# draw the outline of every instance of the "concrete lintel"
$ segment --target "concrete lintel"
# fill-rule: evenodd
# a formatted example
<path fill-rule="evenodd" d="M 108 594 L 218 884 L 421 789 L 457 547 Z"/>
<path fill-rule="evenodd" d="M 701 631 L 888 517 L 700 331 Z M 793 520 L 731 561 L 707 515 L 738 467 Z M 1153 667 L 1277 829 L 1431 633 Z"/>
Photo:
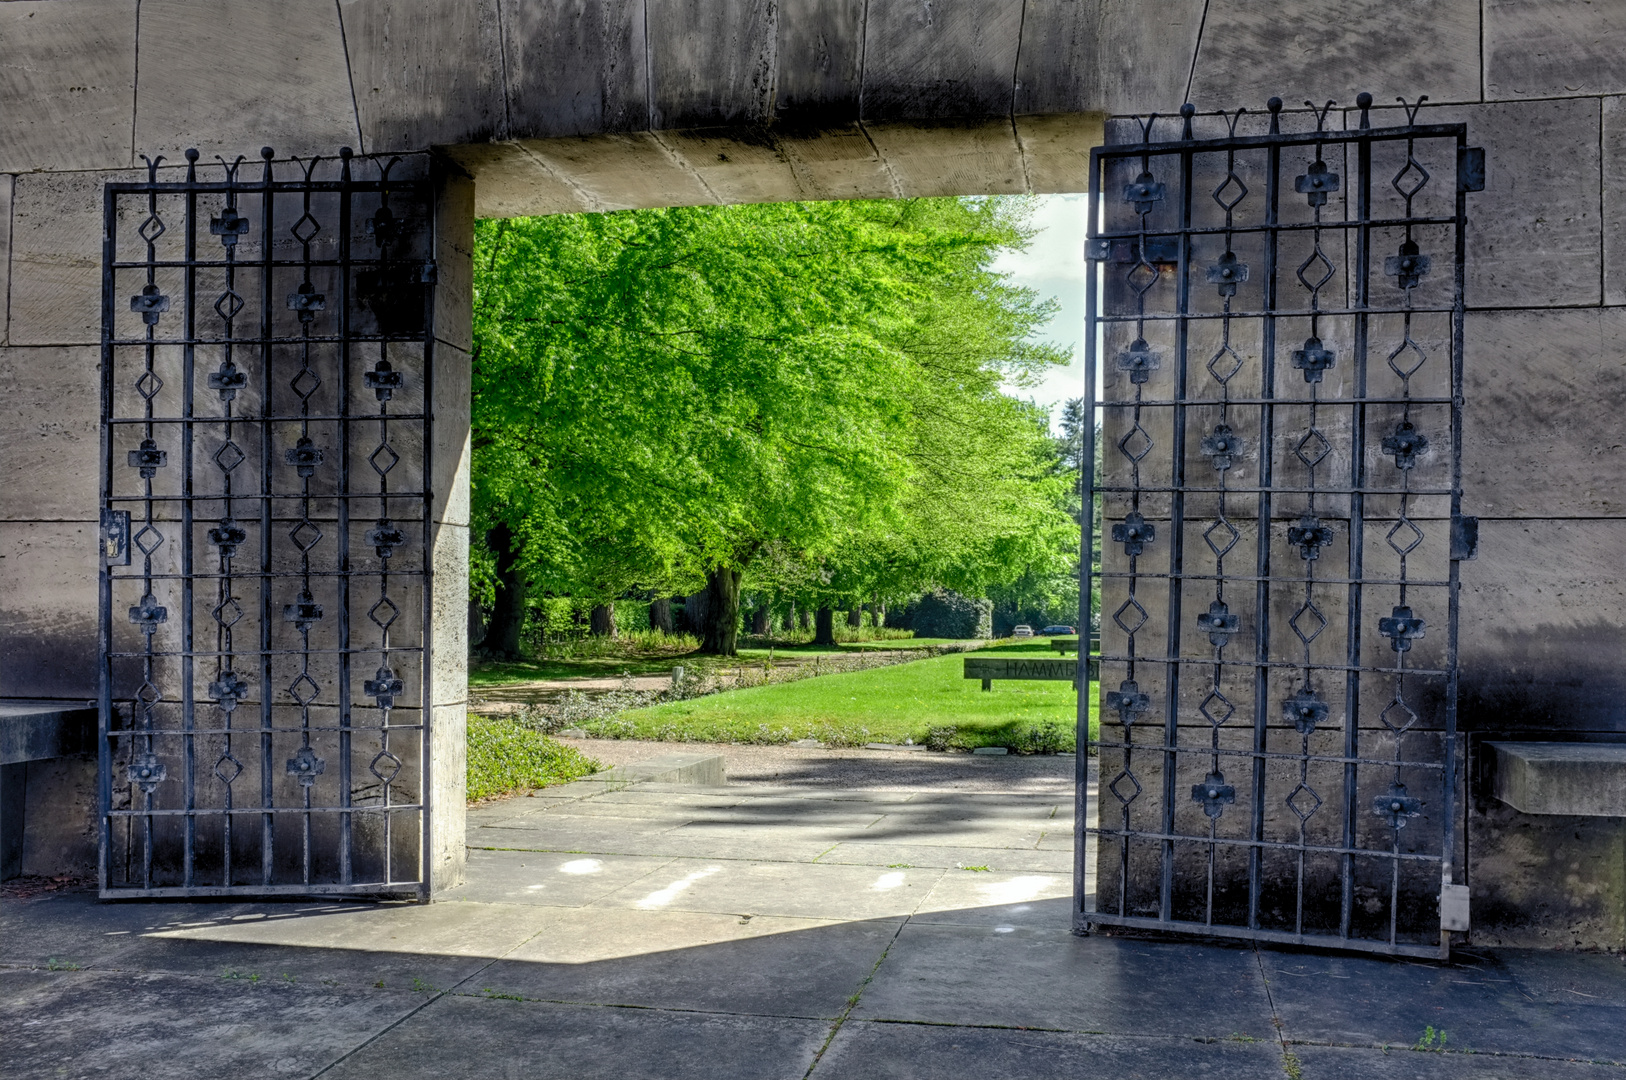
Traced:
<path fill-rule="evenodd" d="M 1602 817 L 1626 817 L 1626 744 L 1604 744 L 1584 742 L 1488 742 L 1495 759 L 1494 795 L 1500 800 L 1526 814 Z"/>

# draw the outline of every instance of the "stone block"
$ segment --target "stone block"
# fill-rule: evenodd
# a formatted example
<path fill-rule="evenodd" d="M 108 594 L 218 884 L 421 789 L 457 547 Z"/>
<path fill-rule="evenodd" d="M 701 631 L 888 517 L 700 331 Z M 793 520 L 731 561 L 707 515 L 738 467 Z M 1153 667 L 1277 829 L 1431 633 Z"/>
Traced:
<path fill-rule="evenodd" d="M 0 521 L 85 520 L 94 515 L 99 504 L 100 389 L 99 350 L 89 346 L 0 349 L 0 456 L 7 464 L 8 483 L 0 484 Z"/>
<path fill-rule="evenodd" d="M 1626 91 L 1626 24 L 1613 4 L 1575 0 L 1485 0 L 1483 38 L 1485 96 L 1494 99 L 1608 94 Z"/>
<path fill-rule="evenodd" d="M 443 345 L 436 353 L 435 374 L 435 413 L 432 452 L 432 519 L 438 523 L 467 527 L 469 521 L 469 494 L 471 459 L 470 429 L 471 363 L 468 353 Z"/>
<path fill-rule="evenodd" d="M 599 211 L 671 205 L 703 205 L 718 201 L 692 169 L 648 131 L 586 138 L 526 141 L 521 144 L 544 165 L 581 194 L 589 210 Z"/>
<path fill-rule="evenodd" d="M 1070 112 L 1097 110 L 1120 115 L 1177 109 L 1186 90 L 1207 4 L 1201 0 L 1167 0 L 1154 4 L 1081 3 L 1071 0 L 1028 0 L 1023 33 L 1021 64 L 1017 78 L 1016 112 Z"/>
<path fill-rule="evenodd" d="M 577 212 L 589 209 L 587 198 L 519 143 L 481 143 L 447 147 L 445 154 L 475 178 L 475 212 L 477 217 L 506 217 Z"/>
<path fill-rule="evenodd" d="M 1626 350 L 1626 311 L 1616 307 L 1537 311 L 1473 311 L 1465 319 L 1463 450 L 1464 513 L 1502 518 L 1617 517 L 1626 514 L 1626 450 L 1619 437 L 1619 403 L 1626 394 L 1626 374 L 1618 360 Z"/>
<path fill-rule="evenodd" d="M 776 125 L 794 129 L 817 128 L 849 124 L 859 118 L 861 84 L 864 56 L 863 45 L 865 0 L 798 0 L 778 6 L 777 64 L 774 101 Z"/>
<path fill-rule="evenodd" d="M 93 522 L 0 523 L 0 643 L 0 697 L 93 699 L 97 693 L 97 525 Z"/>
<path fill-rule="evenodd" d="M 868 5 L 863 66 L 863 120 L 870 121 L 934 120 L 964 117 L 1010 114 L 1023 8 L 1020 4 L 981 4 L 961 0 L 923 5 L 902 0 L 883 0 Z"/>
<path fill-rule="evenodd" d="M 46 761 L 31 761 L 26 767 L 21 870 L 22 874 L 94 876 L 97 859 L 97 798 L 98 764 L 93 747 L 89 754 L 61 757 Z"/>
<path fill-rule="evenodd" d="M 197 147 L 209 161 L 218 153 L 230 160 L 239 153 L 253 160 L 262 146 L 270 144 L 281 154 L 335 154 L 341 145 L 359 146 L 359 132 L 338 8 L 325 0 L 291 0 L 273 5 L 244 4 L 236 0 L 148 0 L 141 8 L 141 61 L 136 98 L 135 149 L 140 154 L 165 155 L 175 162 L 187 146 Z"/>
<path fill-rule="evenodd" d="M 1022 193 L 1029 187 L 1012 122 L 1007 118 L 952 127 L 904 123 L 866 124 L 867 130 L 898 183 L 900 197 L 948 196 L 970 194 Z"/>
<path fill-rule="evenodd" d="M 11 253 L 12 208 L 15 177 L 8 175 L 0 175 L 0 347 L 8 342 Z"/>
<path fill-rule="evenodd" d="M 431 650 L 432 674 L 431 703 L 437 706 L 464 702 L 467 698 L 467 617 L 469 529 L 465 526 L 437 525 L 434 531 L 433 569 L 434 573 L 428 644 Z"/>
<path fill-rule="evenodd" d="M 901 190 L 896 177 L 870 137 L 859 124 L 826 129 L 817 132 L 780 137 L 778 145 L 791 161 L 798 179 L 817 194 L 809 197 L 831 199 L 896 197 Z"/>
<path fill-rule="evenodd" d="M 36 0 L 0 5 L 0 46 L 6 56 L 0 74 L 0 172 L 113 168 L 130 164 L 136 64 L 136 0 L 81 0 L 75 3 Z"/>
<path fill-rule="evenodd" d="M 1615 96 L 1602 99 L 1602 193 L 1603 222 L 1602 254 L 1604 267 L 1603 279 L 1603 303 L 1610 305 L 1626 304 L 1626 98 Z"/>
<path fill-rule="evenodd" d="M 1525 814 L 1626 818 L 1626 743 L 1604 744 L 1581 742 L 1491 742 L 1483 744 L 1493 761 L 1493 791 L 1497 798 Z"/>
<path fill-rule="evenodd" d="M 1036 193 L 1070 193 L 1088 190 L 1090 150 L 1104 141 L 1103 118 L 1098 112 L 1058 116 L 1018 116 L 1015 120 L 1018 141 L 1030 190 Z"/>
<path fill-rule="evenodd" d="M 1243 0 L 1215 0 L 1206 7 L 1200 47 L 1193 65 L 1188 99 L 1202 109 L 1262 109 L 1268 97 L 1279 96 L 1293 108 L 1306 99 L 1351 104 L 1359 91 L 1370 91 L 1379 103 L 1427 95 L 1431 102 L 1463 102 L 1480 100 L 1479 0 L 1445 0 L 1422 6 L 1400 7 L 1377 0 L 1303 0 L 1288 11 Z M 1175 67 L 1166 74 L 1168 93 L 1179 93 L 1184 69 Z M 1172 112 L 1181 102 L 1165 98 L 1142 107 Z"/>
<path fill-rule="evenodd" d="M 460 704 L 436 706 L 432 714 L 430 737 L 430 766 L 428 824 L 430 832 L 430 863 L 427 878 L 432 899 L 446 898 L 447 891 L 463 883 L 467 859 L 466 832 L 466 745 L 467 706 Z"/>
<path fill-rule="evenodd" d="M 666 131 L 655 133 L 661 143 L 689 166 L 718 200 L 728 204 L 769 202 L 819 197 L 816 190 L 799 175 L 792 158 L 780 147 L 778 139 L 765 131 L 755 137 L 741 137 L 740 129 L 712 129 L 708 130 Z"/>
<path fill-rule="evenodd" d="M 435 214 L 434 258 L 437 270 L 435 290 L 434 329 L 437 340 L 466 352 L 472 348 L 473 267 L 475 200 L 475 181 L 460 169 L 453 167 L 438 169 Z"/>
<path fill-rule="evenodd" d="M 645 4 L 634 0 L 570 0 L 560 3 L 531 3 L 507 6 L 501 13 L 508 117 L 513 137 L 542 138 L 645 129 L 649 124 L 648 73 Z"/>
<path fill-rule="evenodd" d="M 777 47 L 777 6 L 767 0 L 660 0 L 647 4 L 649 60 L 650 127 L 655 130 L 767 121 L 772 115 Z"/>
<path fill-rule="evenodd" d="M 101 245 L 104 184 L 134 178 L 134 172 L 25 173 L 15 179 L 12 203 L 9 340 L 10 345 L 99 345 L 101 336 Z"/>
<path fill-rule="evenodd" d="M 1461 564 L 1461 595 L 1459 723 L 1463 729 L 1501 737 L 1528 737 L 1531 732 L 1571 731 L 1626 732 L 1619 704 L 1626 695 L 1626 578 L 1621 574 L 1620 552 L 1626 551 L 1626 520 L 1541 520 L 1515 521 L 1481 518 L 1478 559 Z"/>
<path fill-rule="evenodd" d="M 486 141 L 506 136 L 502 49 L 496 0 L 340 0 L 339 9 L 348 50 L 352 82 L 365 152 L 374 153 L 419 150 L 435 145 Z"/>

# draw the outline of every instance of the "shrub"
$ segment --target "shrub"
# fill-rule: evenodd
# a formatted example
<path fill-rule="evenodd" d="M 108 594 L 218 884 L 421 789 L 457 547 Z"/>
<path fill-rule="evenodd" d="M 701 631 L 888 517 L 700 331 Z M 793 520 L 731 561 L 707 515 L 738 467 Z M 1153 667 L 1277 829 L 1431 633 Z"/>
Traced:
<path fill-rule="evenodd" d="M 971 598 L 949 590 L 937 590 L 922 596 L 908 614 L 916 637 L 959 639 L 987 638 L 991 636 L 992 626 L 991 618 L 992 606 L 989 601 Z"/>
<path fill-rule="evenodd" d="M 598 771 L 599 764 L 576 749 L 559 743 L 537 730 L 505 717 L 472 714 L 468 717 L 467 738 L 467 797 L 470 801 L 502 794 L 566 782 Z"/>

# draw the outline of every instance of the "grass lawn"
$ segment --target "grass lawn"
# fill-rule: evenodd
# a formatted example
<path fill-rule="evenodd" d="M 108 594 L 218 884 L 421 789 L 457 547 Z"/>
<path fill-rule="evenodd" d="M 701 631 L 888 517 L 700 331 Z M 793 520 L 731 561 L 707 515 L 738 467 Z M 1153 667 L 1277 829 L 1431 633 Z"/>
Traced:
<path fill-rule="evenodd" d="M 469 801 L 566 782 L 599 771 L 600 764 L 574 748 L 559 743 L 534 730 L 520 726 L 511 719 L 470 714 L 468 718 L 467 739 L 467 797 Z"/>
<path fill-rule="evenodd" d="M 743 665 L 760 664 L 769 658 L 770 647 L 754 645 L 738 649 L 738 659 L 704 656 L 692 651 L 650 651 L 642 650 L 610 651 L 606 655 L 519 661 L 475 661 L 470 663 L 468 680 L 471 688 L 499 686 L 512 683 L 585 677 L 616 677 L 622 675 L 667 674 L 675 664 L 709 666 L 725 669 Z M 950 640 L 927 637 L 842 643 L 832 647 L 797 643 L 772 645 L 772 658 L 808 658 L 856 652 L 917 649 L 954 643 Z"/>
<path fill-rule="evenodd" d="M 963 677 L 964 655 L 947 655 L 888 667 L 732 691 L 629 711 L 616 717 L 583 725 L 593 735 L 685 741 L 783 743 L 811 737 L 832 745 L 859 745 L 870 742 L 933 744 L 965 749 L 981 746 L 1006 746 L 1016 750 L 1073 750 L 1077 693 L 1064 682 L 994 682 L 991 692 L 982 692 L 979 681 Z M 980 654 L 1056 656 L 1045 638 L 988 648 Z"/>

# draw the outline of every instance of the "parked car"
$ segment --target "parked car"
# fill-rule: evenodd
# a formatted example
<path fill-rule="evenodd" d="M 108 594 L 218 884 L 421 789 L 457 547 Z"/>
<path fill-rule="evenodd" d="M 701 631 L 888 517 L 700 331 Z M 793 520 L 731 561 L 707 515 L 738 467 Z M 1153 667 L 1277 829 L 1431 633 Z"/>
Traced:
<path fill-rule="evenodd" d="M 1014 627 L 1012 633 L 1012 638 L 1030 638 L 1034 636 L 1034 632 L 1031 626 L 1025 624 L 1021 624 Z"/>
<path fill-rule="evenodd" d="M 1074 627 L 1063 625 L 1052 625 L 1044 628 L 1040 633 L 1043 636 L 1068 636 L 1075 635 L 1076 631 Z"/>

